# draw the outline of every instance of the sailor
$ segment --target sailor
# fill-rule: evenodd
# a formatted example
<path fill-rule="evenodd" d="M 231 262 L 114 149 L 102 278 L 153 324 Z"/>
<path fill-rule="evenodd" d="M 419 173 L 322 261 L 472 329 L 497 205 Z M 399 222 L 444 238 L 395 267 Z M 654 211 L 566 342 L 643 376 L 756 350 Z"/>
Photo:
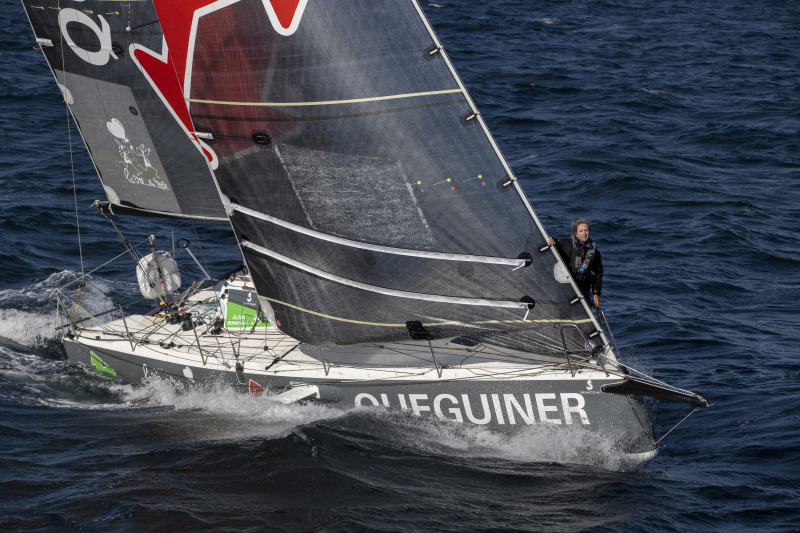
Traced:
<path fill-rule="evenodd" d="M 590 305 L 599 306 L 599 299 L 602 289 L 603 266 L 600 253 L 595 242 L 589 238 L 590 232 L 589 222 L 581 218 L 572 222 L 571 229 L 572 234 L 570 239 L 555 239 L 550 236 L 549 243 L 555 245 L 560 255 L 568 267 L 579 289 Z"/>

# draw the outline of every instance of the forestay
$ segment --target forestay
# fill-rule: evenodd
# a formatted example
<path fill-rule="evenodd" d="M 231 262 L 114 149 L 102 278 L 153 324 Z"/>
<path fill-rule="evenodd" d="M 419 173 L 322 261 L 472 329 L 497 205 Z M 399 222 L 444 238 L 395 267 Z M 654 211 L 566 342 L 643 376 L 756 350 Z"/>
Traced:
<path fill-rule="evenodd" d="M 218 184 L 225 197 L 232 224 L 260 295 L 270 301 L 279 327 L 299 340 L 320 345 L 345 345 L 410 339 L 408 322 L 422 322 L 423 336 L 463 335 L 550 355 L 592 346 L 586 338 L 602 343 L 591 315 L 576 299 L 575 288 L 564 278 L 556 256 L 546 245 L 545 235 L 415 0 L 243 0 L 175 2 L 155 0 L 155 6 L 196 128 L 210 134 Z"/>

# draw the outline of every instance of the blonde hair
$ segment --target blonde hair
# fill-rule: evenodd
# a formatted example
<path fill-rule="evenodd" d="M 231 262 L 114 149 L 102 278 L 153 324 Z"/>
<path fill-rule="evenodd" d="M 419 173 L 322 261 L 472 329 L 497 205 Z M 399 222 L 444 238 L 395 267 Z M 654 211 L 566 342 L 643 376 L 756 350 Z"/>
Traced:
<path fill-rule="evenodd" d="M 572 235 L 576 235 L 578 229 L 580 225 L 585 224 L 590 228 L 588 221 L 582 218 L 573 221 L 571 225 L 571 231 Z"/>

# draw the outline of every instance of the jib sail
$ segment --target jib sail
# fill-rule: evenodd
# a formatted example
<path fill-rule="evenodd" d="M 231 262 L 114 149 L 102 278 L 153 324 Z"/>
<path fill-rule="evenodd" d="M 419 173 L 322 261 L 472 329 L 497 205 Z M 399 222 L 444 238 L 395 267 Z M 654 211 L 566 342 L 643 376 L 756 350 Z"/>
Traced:
<path fill-rule="evenodd" d="M 113 211 L 142 215 L 195 218 L 222 221 L 226 218 L 208 163 L 202 140 L 195 133 L 186 106 L 172 108 L 164 103 L 174 97 L 178 83 L 171 64 L 152 2 L 137 1 L 126 3 L 89 0 L 67 4 L 54 0 L 22 0 L 39 44 L 62 92 L 90 154 Z"/>

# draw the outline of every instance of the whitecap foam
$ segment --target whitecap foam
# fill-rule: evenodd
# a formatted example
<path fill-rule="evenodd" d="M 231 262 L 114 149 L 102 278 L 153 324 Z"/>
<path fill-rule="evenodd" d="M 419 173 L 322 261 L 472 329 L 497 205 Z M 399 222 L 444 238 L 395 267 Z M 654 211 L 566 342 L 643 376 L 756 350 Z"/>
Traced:
<path fill-rule="evenodd" d="M 62 325 L 62 321 L 58 316 L 55 297 L 53 295 L 54 290 L 67 284 L 76 279 L 76 273 L 69 271 L 62 271 L 51 275 L 46 279 L 25 287 L 0 290 L 0 320 L 3 326 L 0 330 L 0 337 L 24 347 L 38 348 L 59 337 L 56 328 Z M 88 278 L 86 289 L 81 298 L 81 306 L 91 313 L 98 313 L 113 307 L 113 302 L 108 295 L 111 291 L 111 287 L 105 280 L 98 278 Z M 68 291 L 74 291 L 77 286 L 73 285 Z M 69 295 L 75 297 L 74 293 Z"/>
<path fill-rule="evenodd" d="M 178 435 L 181 440 L 198 442 L 282 438 L 292 433 L 302 436 L 302 426 L 337 421 L 335 425 L 370 436 L 391 447 L 434 456 L 478 461 L 475 466 L 486 465 L 485 460 L 517 463 L 550 463 L 586 465 L 614 471 L 629 470 L 637 463 L 619 448 L 613 435 L 580 427 L 530 426 L 509 434 L 484 427 L 415 416 L 410 413 L 382 408 L 355 408 L 344 410 L 311 402 L 302 404 L 284 404 L 267 397 L 243 393 L 224 383 L 215 383 L 202 386 L 185 384 L 155 376 L 136 384 L 121 383 L 99 377 L 118 403 L 85 403 L 68 399 L 54 399 L 43 402 L 55 408 L 117 411 L 152 417 L 171 435 Z"/>
<path fill-rule="evenodd" d="M 168 379 L 157 377 L 148 378 L 136 385 L 113 384 L 110 389 L 120 395 L 125 408 L 150 408 L 159 407 L 168 408 L 178 416 L 169 416 L 178 425 L 186 424 L 188 419 L 193 419 L 191 434 L 198 439 L 244 439 L 254 437 L 276 438 L 284 436 L 300 426 L 316 422 L 342 417 L 345 411 L 313 403 L 295 404 L 284 404 L 276 401 L 267 396 L 259 396 L 243 393 L 224 383 L 214 383 L 203 386 L 187 385 Z"/>
<path fill-rule="evenodd" d="M 382 419 L 382 430 L 389 432 L 382 440 L 396 442 L 398 446 L 413 449 L 426 454 L 454 456 L 465 458 L 490 458 L 519 463 L 552 463 L 588 465 L 616 471 L 629 469 L 635 465 L 630 456 L 621 450 L 614 435 L 577 426 L 566 427 L 547 425 L 528 426 L 510 434 L 493 430 L 483 426 L 469 425 L 429 418 L 421 418 L 405 413 L 377 408 L 363 408 L 357 412 Z"/>
<path fill-rule="evenodd" d="M 55 328 L 59 325 L 55 311 L 45 315 L 37 312 L 30 312 L 11 309 L 0 309 L 0 321 L 4 325 L 0 331 L 0 336 L 20 345 L 28 347 L 40 347 L 48 340 L 57 337 Z"/>

